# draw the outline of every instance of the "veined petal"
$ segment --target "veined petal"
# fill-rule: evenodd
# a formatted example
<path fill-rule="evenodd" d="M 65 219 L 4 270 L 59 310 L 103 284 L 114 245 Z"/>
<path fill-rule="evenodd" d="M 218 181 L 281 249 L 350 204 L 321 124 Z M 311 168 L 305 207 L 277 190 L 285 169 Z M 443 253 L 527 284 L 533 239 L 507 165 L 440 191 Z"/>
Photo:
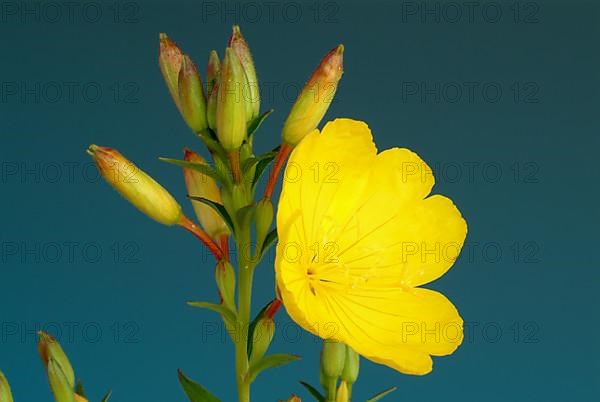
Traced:
<path fill-rule="evenodd" d="M 297 215 L 297 211 L 302 211 L 301 220 L 296 222 L 297 228 L 304 236 L 304 241 L 312 241 L 315 236 L 327 236 L 327 233 L 317 233 L 316 229 L 326 227 L 328 223 L 334 224 L 336 220 L 341 220 L 355 209 L 355 205 L 361 200 L 361 189 L 365 189 L 367 184 L 366 174 L 376 156 L 376 150 L 370 130 L 365 123 L 347 119 L 336 119 L 335 121 L 327 123 L 321 133 L 317 130 L 306 136 L 293 152 L 285 170 L 283 180 L 284 184 L 279 203 L 279 217 L 284 219 L 278 222 L 278 227 L 284 227 L 289 217 Z M 329 209 L 334 197 L 345 200 Z"/>
<path fill-rule="evenodd" d="M 277 247 L 276 268 L 277 283 L 287 310 L 293 319 L 307 330 L 324 338 L 333 338 L 348 344 L 365 357 L 409 374 L 426 374 L 432 369 L 431 355 L 445 355 L 453 352 L 462 340 L 462 320 L 453 305 L 440 293 L 416 287 L 440 277 L 452 266 L 464 242 L 467 227 L 459 211 L 449 199 L 438 195 L 427 197 L 434 184 L 434 178 L 430 168 L 414 153 L 406 149 L 391 149 L 377 155 L 367 126 L 363 123 L 340 119 L 328 124 L 321 134 L 314 132 L 305 138 L 293 153 L 286 172 L 278 213 L 279 242 Z M 329 162 L 333 164 L 335 171 L 331 181 L 320 181 L 315 174 Z"/>

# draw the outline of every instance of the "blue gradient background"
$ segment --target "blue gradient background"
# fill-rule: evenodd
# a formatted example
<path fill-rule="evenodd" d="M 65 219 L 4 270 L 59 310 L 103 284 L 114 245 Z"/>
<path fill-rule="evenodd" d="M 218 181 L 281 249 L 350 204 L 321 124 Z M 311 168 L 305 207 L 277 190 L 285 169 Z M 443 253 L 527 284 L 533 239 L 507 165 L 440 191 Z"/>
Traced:
<path fill-rule="evenodd" d="M 160 2 L 119 3 L 120 19 L 114 20 L 115 3 L 93 2 L 104 14 L 95 24 L 78 12 L 53 24 L 51 16 L 15 17 L 3 8 L 0 41 L 3 54 L 1 66 L 0 145 L 1 176 L 0 367 L 10 379 L 17 401 L 51 401 L 34 343 L 37 326 L 58 334 L 92 400 L 99 400 L 105 391 L 113 388 L 115 401 L 184 401 L 175 376 L 178 367 L 228 401 L 234 400 L 232 346 L 218 335 L 206 335 L 206 326 L 219 321 L 212 313 L 186 307 L 185 300 L 215 300 L 211 263 L 194 238 L 181 230 L 159 226 L 137 212 L 97 178 L 84 151 L 89 143 L 115 146 L 177 195 L 191 215 L 179 169 L 156 160 L 158 156 L 179 156 L 184 145 L 201 148 L 172 105 L 156 64 L 158 31 L 168 32 L 202 67 L 211 48 L 224 49 L 232 23 L 240 23 L 252 47 L 261 80 L 272 88 L 262 105 L 277 109 L 260 130 L 258 145 L 265 150 L 277 144 L 281 125 L 298 89 L 324 53 L 338 43 L 346 44 L 345 75 L 328 117 L 346 116 L 368 121 L 379 147 L 409 146 L 430 163 L 438 175 L 435 191 L 454 199 L 469 223 L 469 253 L 464 253 L 449 274 L 429 286 L 446 294 L 458 307 L 469 328 L 464 344 L 452 357 L 435 359 L 434 373 L 424 377 L 404 376 L 384 367 L 364 361 L 355 400 L 360 401 L 388 386 L 400 387 L 390 401 L 598 401 L 599 385 L 598 260 L 594 252 L 598 239 L 598 74 L 598 5 L 591 1 L 550 1 L 516 4 L 534 20 L 514 22 L 514 2 L 495 2 L 504 14 L 496 24 L 481 16 L 485 2 L 480 2 L 473 20 L 449 21 L 450 15 L 407 15 L 407 4 L 422 7 L 422 2 L 354 3 L 339 2 L 279 3 L 271 19 L 264 4 L 251 3 L 264 14 L 259 19 L 240 3 L 230 3 L 225 15 L 222 2 Z M 272 351 L 302 354 L 302 361 L 261 375 L 253 388 L 256 402 L 281 400 L 294 392 L 310 400 L 297 381 L 301 379 L 317 383 L 319 342 L 293 325 L 283 313 Z M 493 103 L 477 90 L 471 102 L 465 94 L 455 102 L 451 93 L 412 95 L 406 90 L 415 85 L 450 89 L 471 82 L 500 86 L 503 94 Z M 274 295 L 272 267 L 265 262 L 256 275 L 256 310 Z M 75 82 L 74 97 L 52 95 L 53 82 L 63 89 Z M 10 95 L 13 85 L 34 91 Z M 96 102 L 93 88 L 103 90 Z M 426 2 L 433 9 L 445 3 Z"/>

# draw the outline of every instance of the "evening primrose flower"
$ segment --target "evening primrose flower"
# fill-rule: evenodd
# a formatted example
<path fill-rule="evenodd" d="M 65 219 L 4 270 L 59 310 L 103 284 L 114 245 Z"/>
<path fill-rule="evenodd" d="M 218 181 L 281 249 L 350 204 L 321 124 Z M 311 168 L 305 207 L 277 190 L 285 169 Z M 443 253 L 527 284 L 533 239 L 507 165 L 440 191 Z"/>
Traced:
<path fill-rule="evenodd" d="M 421 375 L 432 370 L 432 357 L 451 354 L 463 340 L 463 321 L 450 301 L 440 293 L 419 287 L 440 277 L 452 266 L 464 242 L 467 230 L 466 223 L 452 201 L 440 195 L 428 196 L 435 182 L 431 170 L 416 154 L 406 149 L 394 148 L 377 153 L 370 130 L 365 123 L 348 119 L 338 119 L 327 124 L 321 132 L 315 130 L 303 139 L 293 152 L 285 172 L 277 219 L 279 234 L 276 262 L 277 284 L 288 313 L 303 328 L 321 337 L 345 343 L 365 358 L 391 367 L 403 373 Z"/>

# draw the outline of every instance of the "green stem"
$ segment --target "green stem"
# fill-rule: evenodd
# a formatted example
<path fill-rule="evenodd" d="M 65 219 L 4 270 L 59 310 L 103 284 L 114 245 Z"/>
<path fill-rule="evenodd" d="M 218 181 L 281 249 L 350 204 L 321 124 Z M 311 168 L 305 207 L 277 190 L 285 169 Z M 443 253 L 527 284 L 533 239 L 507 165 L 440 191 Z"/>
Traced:
<path fill-rule="evenodd" d="M 238 288 L 238 316 L 237 329 L 238 333 L 235 339 L 236 343 L 235 347 L 236 357 L 236 375 L 237 381 L 239 402 L 250 402 L 250 384 L 247 378 L 249 363 L 247 352 L 248 338 L 248 332 L 250 323 L 251 301 L 254 266 L 246 248 L 250 245 L 250 227 L 244 227 L 239 230 L 240 234 L 237 240 L 238 264 L 239 287 Z"/>

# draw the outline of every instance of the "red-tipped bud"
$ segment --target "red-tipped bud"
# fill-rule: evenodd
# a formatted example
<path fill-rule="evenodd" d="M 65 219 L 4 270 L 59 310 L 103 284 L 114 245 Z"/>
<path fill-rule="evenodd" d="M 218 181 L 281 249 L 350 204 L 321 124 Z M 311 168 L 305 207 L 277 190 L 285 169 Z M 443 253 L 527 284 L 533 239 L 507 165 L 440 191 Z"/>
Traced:
<path fill-rule="evenodd" d="M 344 49 L 343 44 L 331 50 L 323 59 L 299 95 L 288 116 L 283 128 L 283 138 L 284 142 L 293 146 L 299 143 L 303 138 L 317 127 L 327 111 L 335 95 L 339 81 L 343 73 L 343 53 Z"/>

